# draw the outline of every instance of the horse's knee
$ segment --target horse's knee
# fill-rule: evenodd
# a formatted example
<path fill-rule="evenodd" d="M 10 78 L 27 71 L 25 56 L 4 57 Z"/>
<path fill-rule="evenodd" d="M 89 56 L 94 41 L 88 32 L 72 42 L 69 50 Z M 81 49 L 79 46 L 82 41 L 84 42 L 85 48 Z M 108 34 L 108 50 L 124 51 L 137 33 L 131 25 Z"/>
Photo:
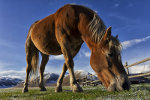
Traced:
<path fill-rule="evenodd" d="M 73 68 L 74 64 L 73 59 L 69 60 L 71 59 L 67 59 L 66 62 L 66 64 L 69 69 L 72 68 Z"/>
<path fill-rule="evenodd" d="M 49 58 L 49 56 L 44 54 L 42 54 L 42 57 L 43 61 L 48 62 Z"/>

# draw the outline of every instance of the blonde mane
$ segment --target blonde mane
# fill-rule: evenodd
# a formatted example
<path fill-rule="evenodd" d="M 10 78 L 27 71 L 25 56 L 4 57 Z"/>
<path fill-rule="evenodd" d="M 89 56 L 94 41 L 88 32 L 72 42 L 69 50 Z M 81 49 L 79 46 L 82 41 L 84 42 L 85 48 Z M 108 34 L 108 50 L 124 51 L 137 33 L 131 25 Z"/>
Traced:
<path fill-rule="evenodd" d="M 92 20 L 89 24 L 89 30 L 91 31 L 92 35 L 92 39 L 96 42 L 100 42 L 102 39 L 105 33 L 106 27 L 103 22 L 101 18 L 95 13 L 94 12 L 94 16 Z"/>

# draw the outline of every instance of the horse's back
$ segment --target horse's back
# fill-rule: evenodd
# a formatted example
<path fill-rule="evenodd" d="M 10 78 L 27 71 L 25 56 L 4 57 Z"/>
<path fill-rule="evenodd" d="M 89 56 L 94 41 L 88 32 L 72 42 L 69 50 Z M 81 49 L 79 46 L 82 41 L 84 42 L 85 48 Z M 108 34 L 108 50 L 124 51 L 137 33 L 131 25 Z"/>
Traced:
<path fill-rule="evenodd" d="M 61 38 L 60 37 L 59 34 L 61 33 L 66 34 L 70 41 L 71 48 L 77 49 L 83 42 L 82 38 L 81 37 L 80 31 L 78 30 L 78 26 L 80 17 L 79 13 L 83 12 L 85 9 L 85 13 L 90 14 L 89 12 L 92 12 L 87 8 L 82 6 L 74 5 L 65 5 L 65 6 L 57 10 L 55 14 L 50 15 L 34 24 L 34 26 L 31 31 L 31 38 L 34 44 L 37 48 L 40 51 L 45 54 L 51 55 L 49 54 L 56 55 L 62 54 L 60 44 L 57 40 Z M 89 11 L 86 12 L 86 10 L 89 10 Z"/>

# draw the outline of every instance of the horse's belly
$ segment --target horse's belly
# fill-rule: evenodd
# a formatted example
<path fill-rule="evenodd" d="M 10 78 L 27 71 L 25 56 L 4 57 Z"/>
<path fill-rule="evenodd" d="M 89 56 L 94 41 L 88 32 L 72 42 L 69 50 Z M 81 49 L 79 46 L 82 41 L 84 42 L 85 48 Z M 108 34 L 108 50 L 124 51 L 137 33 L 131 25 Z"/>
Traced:
<path fill-rule="evenodd" d="M 50 44 L 47 46 L 42 46 L 42 49 L 40 46 L 39 48 L 37 47 L 38 50 L 43 53 L 47 55 L 58 55 L 62 54 L 61 50 L 59 46 L 51 45 Z"/>
<path fill-rule="evenodd" d="M 55 44 L 50 43 L 45 46 L 42 46 L 42 49 L 40 51 L 45 54 L 50 55 L 58 55 L 62 54 L 61 50 L 59 45 L 55 45 Z"/>
<path fill-rule="evenodd" d="M 51 39 L 50 37 L 48 38 L 42 38 L 42 36 L 38 36 L 38 38 L 36 38 L 36 39 L 32 37 L 32 40 L 37 49 L 41 52 L 47 55 L 58 55 L 62 54 L 61 49 L 56 39 L 55 38 Z"/>

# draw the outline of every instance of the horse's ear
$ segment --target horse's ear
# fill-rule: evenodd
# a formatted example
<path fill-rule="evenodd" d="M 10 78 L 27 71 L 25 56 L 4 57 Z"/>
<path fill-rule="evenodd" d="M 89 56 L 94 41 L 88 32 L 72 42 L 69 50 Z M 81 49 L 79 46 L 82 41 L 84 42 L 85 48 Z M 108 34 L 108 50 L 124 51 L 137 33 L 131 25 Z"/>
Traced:
<path fill-rule="evenodd" d="M 104 35 L 104 40 L 110 39 L 111 35 L 111 29 L 112 27 L 110 25 L 109 29 L 108 27 Z"/>

